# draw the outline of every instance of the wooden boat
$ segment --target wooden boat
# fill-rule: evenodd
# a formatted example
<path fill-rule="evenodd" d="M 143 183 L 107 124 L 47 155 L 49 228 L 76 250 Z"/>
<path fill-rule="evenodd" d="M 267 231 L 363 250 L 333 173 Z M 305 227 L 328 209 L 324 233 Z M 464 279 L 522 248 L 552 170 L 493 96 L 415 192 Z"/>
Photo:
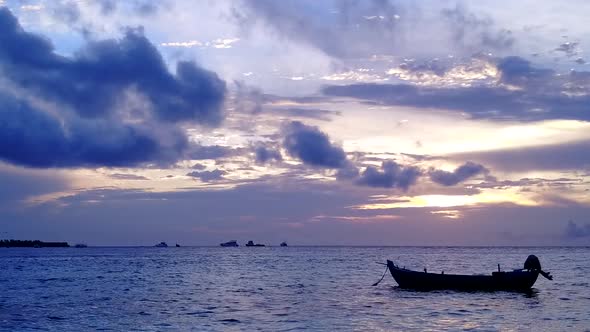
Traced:
<path fill-rule="evenodd" d="M 442 289 L 463 290 L 501 290 L 524 291 L 529 290 L 535 283 L 539 274 L 543 275 L 547 279 L 552 280 L 550 273 L 544 272 L 541 268 L 539 260 L 536 256 L 532 255 L 527 258 L 524 269 L 520 269 L 511 271 L 502 271 L 492 272 L 491 275 L 464 275 L 437 273 L 428 273 L 426 269 L 422 272 L 402 268 L 396 265 L 391 261 L 387 259 L 387 266 L 392 276 L 401 288 L 417 289 L 422 290 L 438 290 Z"/>

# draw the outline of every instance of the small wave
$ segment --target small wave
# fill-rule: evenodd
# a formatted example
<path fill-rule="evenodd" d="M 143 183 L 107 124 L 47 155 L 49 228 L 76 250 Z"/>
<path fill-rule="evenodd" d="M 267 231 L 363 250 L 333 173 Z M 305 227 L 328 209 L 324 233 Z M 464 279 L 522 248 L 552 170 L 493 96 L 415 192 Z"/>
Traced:
<path fill-rule="evenodd" d="M 291 284 L 284 287 L 291 288 L 304 288 L 305 286 L 303 284 L 299 283 L 297 284 Z"/>
<path fill-rule="evenodd" d="M 233 324 L 241 323 L 241 321 L 237 319 L 223 319 L 218 321 L 221 321 L 219 322 L 228 323 L 235 323 Z"/>
<path fill-rule="evenodd" d="M 184 313 L 184 315 L 190 315 L 188 316 L 199 315 L 206 315 L 214 313 L 214 311 L 205 310 L 203 311 L 197 311 Z"/>

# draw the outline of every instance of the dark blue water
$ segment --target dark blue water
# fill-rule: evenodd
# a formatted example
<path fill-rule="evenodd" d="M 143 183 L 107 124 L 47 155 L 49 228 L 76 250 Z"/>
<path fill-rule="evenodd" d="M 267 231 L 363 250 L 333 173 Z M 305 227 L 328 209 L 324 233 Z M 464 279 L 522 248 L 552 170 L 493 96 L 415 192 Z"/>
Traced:
<path fill-rule="evenodd" d="M 0 249 L 0 331 L 85 331 L 89 330 L 138 331 L 227 331 L 250 330 L 275 331 L 311 330 L 398 330 L 408 331 L 455 330 L 590 331 L 590 248 L 509 248 L 385 247 L 369 248 L 347 247 L 183 248 L 126 248 Z M 447 273 L 477 273 L 494 271 L 499 263 L 506 269 L 520 268 L 529 254 L 537 254 L 545 270 L 554 274 L 554 282 L 539 278 L 531 294 L 500 292 L 461 293 L 448 291 L 418 292 L 399 289 L 390 275 L 376 287 L 371 286 L 383 273 L 384 267 L 373 262 L 392 259 L 401 265 L 421 270 L 426 266 L 431 271 L 443 270 Z"/>

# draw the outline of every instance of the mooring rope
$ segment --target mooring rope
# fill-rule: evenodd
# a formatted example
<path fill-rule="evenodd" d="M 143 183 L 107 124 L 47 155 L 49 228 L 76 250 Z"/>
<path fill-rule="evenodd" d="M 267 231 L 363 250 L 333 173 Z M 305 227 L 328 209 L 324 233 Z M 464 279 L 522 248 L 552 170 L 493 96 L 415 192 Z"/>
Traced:
<path fill-rule="evenodd" d="M 377 286 L 384 278 L 388 270 L 388 266 L 386 266 L 386 268 L 380 280 L 373 284 L 372 286 Z M 378 264 L 382 264 L 384 263 L 380 263 Z"/>

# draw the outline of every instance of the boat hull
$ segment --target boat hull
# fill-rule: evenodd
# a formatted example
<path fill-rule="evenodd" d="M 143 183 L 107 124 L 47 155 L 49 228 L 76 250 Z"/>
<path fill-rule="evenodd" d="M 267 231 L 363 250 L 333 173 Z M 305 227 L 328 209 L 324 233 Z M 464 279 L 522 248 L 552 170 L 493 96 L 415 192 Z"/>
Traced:
<path fill-rule="evenodd" d="M 529 290 L 534 284 L 539 274 L 537 271 L 517 270 L 509 272 L 494 272 L 490 275 L 466 275 L 440 274 L 421 272 L 414 271 L 398 267 L 388 260 L 387 264 L 392 276 L 401 288 L 417 289 L 424 290 L 433 290 L 446 289 L 471 291 L 476 290 L 501 290 L 524 291 Z"/>

